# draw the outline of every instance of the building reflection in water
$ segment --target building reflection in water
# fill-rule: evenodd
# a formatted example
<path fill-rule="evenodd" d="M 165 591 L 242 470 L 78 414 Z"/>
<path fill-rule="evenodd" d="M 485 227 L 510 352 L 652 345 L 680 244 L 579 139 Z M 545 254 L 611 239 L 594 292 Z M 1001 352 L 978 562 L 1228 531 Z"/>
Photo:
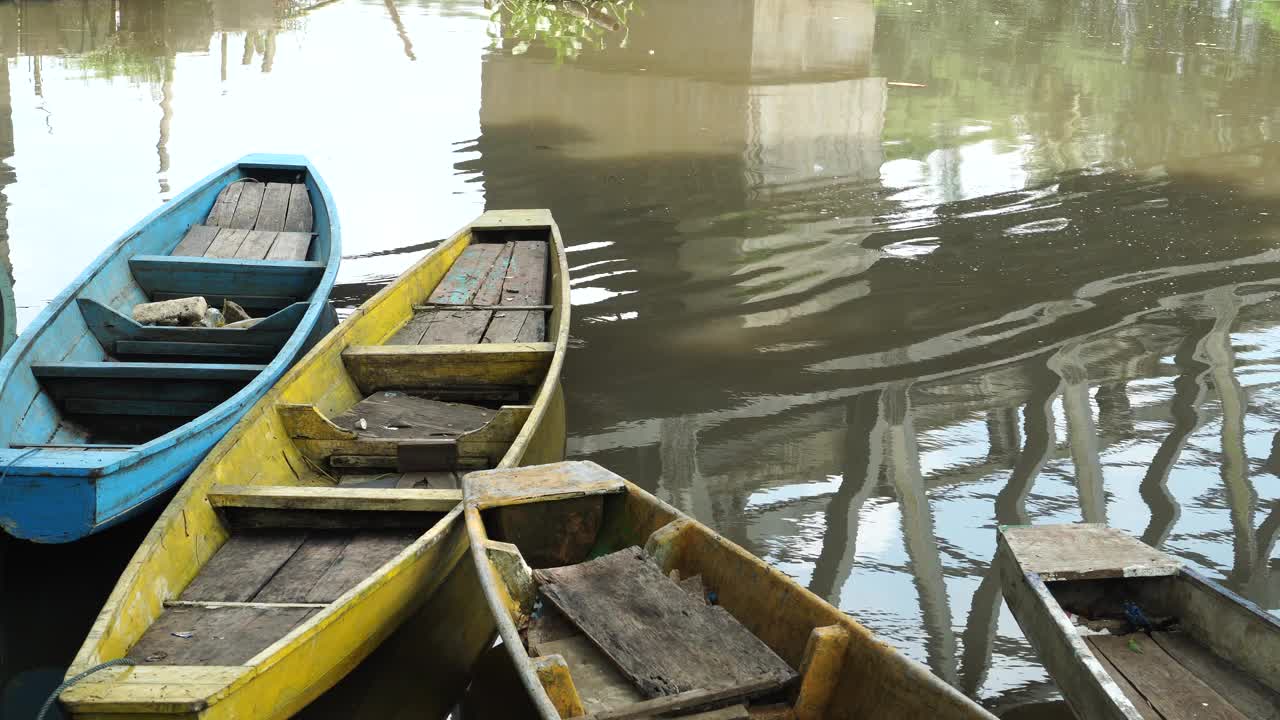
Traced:
<path fill-rule="evenodd" d="M 886 636 L 966 692 L 1001 704 L 1004 691 L 1030 701 L 1053 690 L 1003 605 L 993 561 L 997 524 L 1062 521 L 1109 522 L 1198 564 L 1265 607 L 1280 608 L 1280 584 L 1271 570 L 1280 503 L 1274 489 L 1260 496 L 1259 441 L 1280 458 L 1280 421 L 1265 410 L 1277 378 L 1270 367 L 1280 256 L 1273 248 L 1280 151 L 1265 143 L 1160 165 L 1168 146 L 1131 144 L 1135 170 L 1073 170 L 1078 138 L 1039 115 L 1004 142 L 1029 142 L 1015 157 L 971 154 L 994 145 L 955 137 L 917 166 L 892 156 L 887 136 L 891 107 L 925 109 L 920 101 L 887 102 L 891 81 L 909 79 L 915 64 L 902 15 L 883 25 L 868 1 L 825 2 L 819 12 L 783 13 L 780 3 L 662 5 L 629 21 L 628 46 L 562 66 L 531 51 L 491 55 L 483 68 L 482 134 L 461 169 L 482 173 L 490 207 L 552 206 L 573 248 L 576 355 L 569 360 L 571 452 L 623 471 L 763 556 Z M 983 192 L 982 162 L 1020 162 L 1035 172 L 1017 192 Z M 1152 143 L 1177 120 L 1152 116 Z M 689 35 L 714 23 L 718 31 L 691 43 Z M 894 42 L 876 61 L 873 45 Z M 1045 103 L 1072 102 L 1053 91 Z"/>

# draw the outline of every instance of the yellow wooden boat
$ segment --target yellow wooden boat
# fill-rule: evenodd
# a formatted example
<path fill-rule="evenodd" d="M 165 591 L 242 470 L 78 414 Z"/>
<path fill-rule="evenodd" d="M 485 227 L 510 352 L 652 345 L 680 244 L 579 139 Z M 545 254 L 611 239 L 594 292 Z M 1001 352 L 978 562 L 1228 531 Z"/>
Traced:
<path fill-rule="evenodd" d="M 702 717 L 795 720 L 871 718 L 990 718 L 994 717 L 937 677 L 877 639 L 857 622 L 749 553 L 631 483 L 591 462 L 567 462 L 534 467 L 473 472 L 464 478 L 467 529 L 481 585 L 497 622 L 502 644 L 481 662 L 494 670 L 476 675 L 463 710 L 468 718 L 610 718 L 668 717 L 714 711 Z"/>
<path fill-rule="evenodd" d="M 59 698 L 75 718 L 286 718 L 339 681 L 417 609 L 428 603 L 438 615 L 423 636 L 427 646 L 449 649 L 421 678 L 443 713 L 457 698 L 474 660 L 493 638 L 491 621 L 462 602 L 436 603 L 435 598 L 457 596 L 458 568 L 466 547 L 458 474 L 471 468 L 502 468 L 563 458 L 565 436 L 559 377 L 569 329 L 567 268 L 559 232 L 547 210 L 486 212 L 364 304 L 299 362 L 219 443 L 174 498 L 128 565 L 67 674 L 70 678 L 122 657 L 135 664 L 101 668 L 70 685 Z"/>

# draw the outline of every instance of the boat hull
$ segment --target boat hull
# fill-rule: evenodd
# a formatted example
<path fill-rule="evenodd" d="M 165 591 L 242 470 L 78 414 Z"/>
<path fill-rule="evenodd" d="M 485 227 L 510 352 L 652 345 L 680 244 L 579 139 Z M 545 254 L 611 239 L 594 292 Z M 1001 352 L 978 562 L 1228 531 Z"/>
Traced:
<path fill-rule="evenodd" d="M 1156 713 L 1150 698 L 1164 694 L 1139 684 L 1151 681 L 1145 674 L 1129 675 L 1123 664 L 1137 658 L 1154 663 L 1168 661 L 1162 681 L 1177 686 L 1209 684 L 1201 698 L 1205 706 L 1233 704 L 1248 696 L 1254 707 L 1280 708 L 1280 620 L 1219 584 L 1186 567 L 1180 560 L 1154 549 L 1120 531 L 1095 524 L 1002 527 L 999 534 L 997 557 L 1004 595 L 1011 612 L 1076 716 L 1106 720 L 1141 720 Z M 1083 618 L 1092 623 L 1111 617 L 1126 617 L 1117 629 L 1081 629 Z M 1164 624 L 1138 631 L 1130 613 L 1164 619 Z M 1213 686 L 1215 673 L 1253 680 Z M 1213 707 L 1214 717 L 1236 716 L 1230 708 Z M 1280 717 L 1279 709 L 1269 715 L 1243 711 L 1246 717 Z M 1099 656 L 1111 652 L 1116 643 L 1125 648 L 1119 655 Z"/>
<path fill-rule="evenodd" d="M 866 628 L 750 553 L 635 485 L 590 462 L 570 462 L 519 469 L 478 472 L 467 475 L 465 491 L 472 558 L 507 652 L 524 696 L 514 705 L 526 708 L 523 717 L 559 720 L 564 698 L 546 690 L 524 646 L 515 617 L 525 615 L 532 597 L 521 598 L 512 590 L 510 562 L 511 545 L 491 539 L 482 512 L 520 510 L 527 520 L 543 512 L 545 524 L 559 525 L 558 510 L 536 510 L 538 503 L 572 502 L 604 494 L 605 517 L 594 540 L 596 548 L 643 547 L 665 575 L 676 570 L 681 578 L 700 576 L 703 587 L 715 589 L 718 604 L 794 669 L 808 667 L 807 658 L 826 668 L 812 679 L 804 678 L 794 710 L 794 718 L 842 720 L 869 717 L 992 718 L 990 714 L 936 676 L 876 638 Z M 810 654 L 818 635 L 829 637 L 847 633 L 847 647 L 826 655 Z M 472 692 L 481 696 L 495 692 L 474 684 Z"/>
<path fill-rule="evenodd" d="M 116 307 L 140 299 L 130 277 L 129 259 L 147 253 L 167 253 L 189 225 L 199 224 L 222 187 L 243 171 L 305 171 L 315 204 L 318 232 L 326 250 L 322 273 L 309 298 L 306 311 L 275 357 L 237 393 L 190 422 L 153 440 L 128 449 L 2 447 L 0 451 L 0 527 L 16 538 L 43 543 L 67 543 L 115 525 L 141 512 L 182 482 L 221 438 L 316 341 L 336 325 L 336 316 L 327 303 L 341 257 L 339 225 L 330 192 L 310 162 L 298 156 L 252 155 L 214 173 L 140 222 L 102 253 L 71 285 L 49 304 L 0 362 L 0 412 L 14 418 L 43 413 L 54 423 L 57 410 L 45 399 L 30 400 L 30 388 L 37 385 L 29 367 L 35 362 L 89 353 L 81 348 L 97 344 L 76 307 L 81 298 Z M 64 346 L 74 345 L 70 354 Z"/>
<path fill-rule="evenodd" d="M 148 717 L 285 718 L 299 711 L 323 713 L 323 708 L 378 705 L 362 688 L 386 688 L 385 681 L 370 677 L 365 666 L 351 672 L 365 657 L 394 653 L 381 643 L 403 624 L 412 631 L 417 651 L 430 653 L 433 672 L 420 675 L 413 702 L 420 707 L 450 707 L 461 694 L 475 660 L 491 642 L 495 624 L 484 608 L 473 567 L 461 561 L 468 547 L 458 492 L 454 489 L 449 512 L 413 544 L 357 586 L 230 673 L 218 675 L 212 667 L 158 666 L 103 670 L 61 694 L 63 705 L 75 718 L 108 717 L 122 708 Z M 469 243 L 465 228 L 356 310 L 320 342 L 253 407 L 201 463 L 162 514 L 118 582 L 67 675 L 72 675 L 109 659 L 124 657 L 236 531 L 209 499 L 219 486 L 290 491 L 296 497 L 344 491 L 299 442 L 288 410 L 306 404 L 319 413 L 335 414 L 361 400 L 363 392 L 350 376 L 344 355 L 352 348 L 383 344 L 409 319 Z M 568 291 L 562 244 L 555 232 L 551 284 L 553 299 L 548 334 L 555 353 L 537 387 L 524 424 L 495 465 L 505 467 L 537 458 L 559 459 L 564 453 L 564 406 L 559 376 L 568 334 Z M 154 687 L 163 679 L 170 697 L 156 697 Z M 434 623 L 423 620 L 423 607 L 434 612 Z M 364 497 L 376 497 L 379 489 L 366 487 Z"/>

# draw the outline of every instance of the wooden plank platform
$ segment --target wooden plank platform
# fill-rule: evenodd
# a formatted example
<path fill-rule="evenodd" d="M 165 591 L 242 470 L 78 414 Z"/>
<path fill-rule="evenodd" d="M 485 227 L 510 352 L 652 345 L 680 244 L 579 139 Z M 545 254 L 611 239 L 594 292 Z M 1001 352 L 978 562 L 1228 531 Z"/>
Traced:
<path fill-rule="evenodd" d="M 177 606 L 167 608 L 129 651 L 129 657 L 141 664 L 204 666 L 226 666 L 243 664 L 319 610 L 315 608 Z"/>
<path fill-rule="evenodd" d="M 481 341 L 485 343 L 541 342 L 546 339 L 546 314 L 541 311 L 519 310 L 500 310 L 493 313 L 493 317 Z"/>
<path fill-rule="evenodd" d="M 556 654 L 564 658 L 586 713 L 591 714 L 626 706 L 640 701 L 645 698 L 614 665 L 612 661 L 602 652 L 552 605 L 544 605 L 538 615 L 530 621 L 527 634 L 527 650 L 531 657 L 543 657 Z"/>
<path fill-rule="evenodd" d="M 492 310 L 470 307 L 462 309 L 429 308 L 416 312 L 412 319 L 387 341 L 387 345 L 434 345 L 457 344 L 533 342 L 543 342 L 546 338 L 546 310 Z"/>
<path fill-rule="evenodd" d="M 640 549 L 634 547 L 576 565 L 534 571 L 543 595 L 607 655 L 646 698 L 652 698 L 689 692 L 751 687 L 757 693 L 763 688 L 778 689 L 795 680 L 798 674 L 723 608 L 705 605 L 664 574 Z"/>
<path fill-rule="evenodd" d="M 202 256 L 213 258 L 233 258 L 247 237 L 250 231 L 244 229 L 222 228 Z"/>
<path fill-rule="evenodd" d="M 193 256 L 203 256 L 210 245 L 220 231 L 219 227 L 212 225 L 193 225 L 173 251 L 172 255 Z"/>
<path fill-rule="evenodd" d="M 258 530 L 234 534 L 205 565 L 177 602 L 171 603 L 128 654 L 140 663 L 170 665 L 235 665 L 245 662 L 322 608 L 353 588 L 423 534 L 420 529 L 297 530 Z"/>
<path fill-rule="evenodd" d="M 305 531 L 285 530 L 239 533 L 229 539 L 205 565 L 199 574 L 180 595 L 180 600 L 228 602 L 245 602 L 254 598 L 259 591 L 294 554 L 306 539 Z"/>
<path fill-rule="evenodd" d="M 1138 705 L 1140 712 L 1152 720 L 1245 720 L 1246 716 L 1195 674 L 1163 649 L 1159 643 L 1141 632 L 1123 636 L 1105 635 L 1086 636 L 1085 640 L 1096 655 L 1106 659 L 1110 672 L 1117 673 L 1123 689 L 1126 682 L 1147 702 Z"/>
<path fill-rule="evenodd" d="M 345 412 L 333 418 L 334 424 L 363 438 L 403 440 L 457 437 L 484 426 L 497 415 L 497 411 L 473 405 L 436 401 L 396 391 L 380 391 L 369 396 Z M 364 428 L 360 427 L 360 420 L 364 420 Z"/>
<path fill-rule="evenodd" d="M 361 530 L 353 534 L 336 562 L 332 564 L 324 574 L 318 577 L 303 596 L 300 591 L 290 597 L 300 598 L 294 602 L 332 602 L 359 583 L 400 552 L 422 534 L 422 530 L 391 529 L 387 530 Z"/>
<path fill-rule="evenodd" d="M 477 242 L 466 248 L 430 295 L 425 306 L 415 308 L 415 315 L 387 341 L 386 345 L 430 345 L 543 342 L 546 338 L 547 305 L 548 241 L 521 240 L 502 243 Z"/>
<path fill-rule="evenodd" d="M 239 199 L 232 217 L 229 227 L 247 230 L 255 228 L 265 191 L 265 184 L 256 182 L 243 183 Z"/>
<path fill-rule="evenodd" d="M 212 209 L 207 218 L 206 223 L 211 226 L 220 227 L 229 226 L 235 211 L 242 190 L 244 186 L 244 182 L 233 182 L 223 188 L 215 202 Z"/>
<path fill-rule="evenodd" d="M 290 198 L 291 185 L 284 183 L 267 183 L 265 189 L 259 212 L 257 216 L 254 228 L 265 231 L 283 231 Z"/>
<path fill-rule="evenodd" d="M 260 260 L 265 258 L 268 251 L 274 243 L 278 234 L 277 232 L 262 230 L 251 230 L 247 235 L 243 243 L 233 256 L 239 258 Z"/>
<path fill-rule="evenodd" d="M 305 260 L 311 243 L 311 233 L 221 228 L 205 225 L 196 225 L 191 227 L 173 252 L 173 256 L 260 260 L 285 260 L 296 261 Z"/>
<path fill-rule="evenodd" d="M 511 242 L 503 244 L 490 270 L 480 285 L 472 301 L 476 305 L 496 305 L 501 303 L 503 290 L 515 245 Z"/>
<path fill-rule="evenodd" d="M 288 208 L 283 229 L 288 232 L 309 233 L 313 230 L 314 214 L 306 184 L 298 183 L 291 186 Z"/>
<path fill-rule="evenodd" d="M 221 192 L 206 220 L 206 224 L 193 226 L 174 250 L 172 255 L 277 260 L 305 260 L 311 241 L 311 234 L 314 224 L 314 212 L 305 183 L 267 183 L 239 181 L 230 184 Z"/>
<path fill-rule="evenodd" d="M 540 305 L 546 301 L 549 263 L 549 244 L 544 241 L 518 241 L 505 243 L 474 243 L 465 249 L 428 298 L 427 304 L 440 305 Z"/>
<path fill-rule="evenodd" d="M 482 339 L 493 315 L 492 310 L 470 309 L 455 310 L 449 309 L 418 311 L 411 320 L 386 343 L 393 345 L 475 344 Z"/>
<path fill-rule="evenodd" d="M 270 249 L 267 253 L 265 259 L 270 260 L 306 260 L 311 242 L 311 236 L 309 232 L 297 232 L 283 231 L 278 233 Z"/>
<path fill-rule="evenodd" d="M 1183 632 L 1154 632 L 1151 637 L 1161 648 L 1219 695 L 1248 717 L 1263 720 L 1280 720 L 1280 694 L 1272 690 L 1231 663 L 1218 656 Z"/>
<path fill-rule="evenodd" d="M 1147 545 L 1122 531 L 1095 524 L 1064 524 L 1008 527 L 1002 528 L 1002 537 L 1024 572 L 1036 572 L 1044 581 L 1097 579 L 1116 577 L 1151 577 L 1175 574 L 1181 565 L 1180 561 Z"/>
<path fill-rule="evenodd" d="M 492 270 L 496 261 L 503 250 L 503 246 L 495 244 L 474 244 L 466 247 L 429 297 L 429 302 L 435 304 L 471 304 L 478 291 Z"/>
<path fill-rule="evenodd" d="M 535 241 L 518 241 L 515 245 L 505 279 L 501 296 L 501 304 L 527 305 L 540 304 L 545 301 L 547 289 L 548 265 L 548 243 Z"/>

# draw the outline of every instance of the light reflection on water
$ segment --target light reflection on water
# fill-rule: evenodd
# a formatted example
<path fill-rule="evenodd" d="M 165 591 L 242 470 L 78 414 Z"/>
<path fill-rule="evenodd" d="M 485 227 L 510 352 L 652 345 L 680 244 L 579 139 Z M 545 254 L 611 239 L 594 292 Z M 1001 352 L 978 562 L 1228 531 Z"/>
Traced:
<path fill-rule="evenodd" d="M 1277 295 L 1280 285 L 1280 151 L 1272 144 L 1280 97 L 1275 14 L 1265 2 L 1030 2 L 1013 14 L 975 0 L 726 0 L 614 3 L 621 25 L 579 17 L 517 24 L 508 6 L 472 2 L 271 2 L 267 0 L 88 1 L 0 4 L 0 238 L 13 275 L 0 274 L 6 329 L 20 328 L 123 227 L 212 168 L 248 151 L 307 152 L 338 197 L 347 256 L 335 298 L 350 307 L 483 208 L 551 207 L 569 244 L 576 312 L 566 383 L 572 454 L 604 463 L 707 522 L 850 613 L 946 679 L 996 709 L 1034 713 L 1055 691 L 1005 608 L 991 567 L 997 523 L 1105 521 L 1182 556 L 1270 610 L 1280 608 L 1275 538 L 1280 528 Z M 149 519 L 74 548 L 5 548 L 0 676 L 16 689 L 72 653 Z M 37 640 L 16 627 L 56 622 L 60 629 Z M 74 588 L 83 602 L 50 600 Z"/>

